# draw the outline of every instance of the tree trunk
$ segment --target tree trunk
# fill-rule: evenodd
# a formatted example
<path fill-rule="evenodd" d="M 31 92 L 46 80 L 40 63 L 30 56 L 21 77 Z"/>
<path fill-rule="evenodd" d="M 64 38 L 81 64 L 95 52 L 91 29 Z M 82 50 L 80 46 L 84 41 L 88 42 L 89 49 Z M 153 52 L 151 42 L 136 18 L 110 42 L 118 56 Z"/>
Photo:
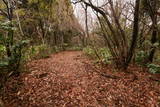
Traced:
<path fill-rule="evenodd" d="M 8 39 L 6 45 L 7 57 L 11 57 L 12 55 L 11 48 L 13 45 L 13 36 L 14 32 L 15 31 L 11 30 L 9 31 L 8 32 L 7 37 Z M 10 20 L 10 25 L 8 26 L 13 27 L 12 21 L 13 15 L 13 9 L 12 8 L 9 0 L 5 1 L 4 0 L 2 1 L 6 4 L 7 10 L 7 14 L 9 22 Z M 9 61 L 9 63 L 10 63 L 10 62 Z"/>
<path fill-rule="evenodd" d="M 153 29 L 151 41 L 152 45 L 157 42 L 157 16 L 155 16 L 153 22 Z M 149 62 L 153 62 L 154 55 L 156 51 L 155 47 L 154 46 L 150 53 L 148 58 Z"/>
<path fill-rule="evenodd" d="M 134 22 L 133 31 L 131 44 L 127 57 L 125 65 L 125 67 L 126 69 L 131 61 L 133 55 L 136 47 L 137 41 L 139 30 L 139 12 L 140 4 L 140 0 L 136 0 L 135 10 L 134 17 Z"/>
<path fill-rule="evenodd" d="M 154 45 L 157 41 L 157 35 L 158 33 L 157 28 L 158 30 L 157 25 L 157 16 L 158 18 L 157 13 L 158 9 L 157 8 L 158 1 L 157 0 L 151 1 L 147 0 L 147 2 L 148 4 L 150 17 L 152 21 L 152 26 L 153 30 L 152 28 L 152 34 L 151 41 L 152 45 Z M 148 62 L 153 62 L 154 55 L 156 51 L 156 48 L 153 46 L 153 48 L 150 53 L 148 58 Z"/>
<path fill-rule="evenodd" d="M 39 19 L 39 25 L 41 30 L 42 36 L 42 43 L 45 44 L 45 41 L 44 43 L 45 40 L 44 41 L 45 38 L 45 31 L 43 25 L 42 19 Z"/>

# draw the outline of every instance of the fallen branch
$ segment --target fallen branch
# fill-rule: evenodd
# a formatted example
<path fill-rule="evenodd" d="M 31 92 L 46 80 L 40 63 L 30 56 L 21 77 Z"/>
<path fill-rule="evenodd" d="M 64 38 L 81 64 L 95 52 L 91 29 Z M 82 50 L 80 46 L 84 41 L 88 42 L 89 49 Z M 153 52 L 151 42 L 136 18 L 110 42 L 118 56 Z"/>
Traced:
<path fill-rule="evenodd" d="M 160 79 L 152 77 L 148 78 L 153 81 L 160 82 Z"/>
<path fill-rule="evenodd" d="M 99 71 L 97 68 L 93 67 L 89 64 L 85 62 L 82 62 L 86 65 L 90 67 L 88 68 L 91 68 L 93 72 L 95 72 L 100 75 L 107 78 L 116 79 L 120 79 L 120 77 L 112 75 L 108 75 L 104 73 L 100 72 Z M 86 68 L 87 68 L 87 67 L 86 66 Z"/>

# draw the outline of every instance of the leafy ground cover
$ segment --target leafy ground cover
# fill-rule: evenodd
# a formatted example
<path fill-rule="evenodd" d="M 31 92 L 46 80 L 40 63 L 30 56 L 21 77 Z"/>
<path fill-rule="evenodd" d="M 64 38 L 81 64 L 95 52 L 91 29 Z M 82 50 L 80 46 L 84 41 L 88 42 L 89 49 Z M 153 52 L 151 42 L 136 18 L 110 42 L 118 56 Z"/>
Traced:
<path fill-rule="evenodd" d="M 110 65 L 102 67 L 98 67 L 92 63 L 93 61 L 86 56 L 80 51 L 65 51 L 52 55 L 48 58 L 36 60 L 28 63 L 27 66 L 28 70 L 32 72 L 23 73 L 18 77 L 13 77 L 8 80 L 3 90 L 4 90 L 1 96 L 3 100 L 6 107 L 156 107 L 160 106 L 160 85 L 157 78 L 160 77 L 157 73 L 156 75 L 146 72 L 147 69 L 140 67 L 134 65 L 129 67 L 128 71 L 123 71 L 118 69 L 116 70 Z"/>

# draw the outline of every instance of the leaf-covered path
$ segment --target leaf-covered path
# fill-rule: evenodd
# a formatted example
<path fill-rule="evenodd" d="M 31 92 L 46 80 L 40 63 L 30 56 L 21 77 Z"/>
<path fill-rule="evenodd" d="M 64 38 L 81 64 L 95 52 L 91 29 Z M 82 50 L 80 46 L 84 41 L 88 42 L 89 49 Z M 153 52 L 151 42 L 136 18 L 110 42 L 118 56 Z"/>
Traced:
<path fill-rule="evenodd" d="M 142 69 L 140 68 L 131 68 L 132 71 L 135 71 L 135 75 L 137 76 L 135 80 L 133 80 L 133 76 L 134 75 L 122 72 L 118 73 L 116 72 L 112 72 L 108 69 L 104 69 L 105 73 L 110 74 L 114 74 L 121 77 L 117 79 L 107 78 L 94 71 L 93 66 L 88 58 L 84 56 L 82 52 L 76 51 L 67 51 L 65 52 L 61 52 L 57 54 L 49 56 L 51 58 L 37 60 L 29 63 L 28 66 L 32 72 L 25 74 L 27 73 L 21 74 L 19 78 L 15 77 L 9 80 L 5 88 L 6 92 L 3 98 L 7 107 L 158 107 L 160 98 L 157 96 L 160 96 L 160 87 L 158 83 L 150 80 L 149 78 L 151 75 L 143 72 L 139 73 Z"/>

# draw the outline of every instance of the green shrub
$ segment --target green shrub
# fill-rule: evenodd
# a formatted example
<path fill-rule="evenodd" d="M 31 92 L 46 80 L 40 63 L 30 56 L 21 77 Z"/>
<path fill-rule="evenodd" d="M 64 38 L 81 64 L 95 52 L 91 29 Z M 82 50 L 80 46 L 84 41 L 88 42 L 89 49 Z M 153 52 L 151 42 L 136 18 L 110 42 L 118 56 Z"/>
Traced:
<path fill-rule="evenodd" d="M 49 56 L 50 52 L 50 48 L 46 45 L 41 45 L 37 47 L 38 49 L 38 54 L 37 55 L 41 58 L 47 58 Z"/>
<path fill-rule="evenodd" d="M 1 68 L 5 67 L 9 65 L 9 62 L 6 60 L 0 60 L 0 68 Z"/>
<path fill-rule="evenodd" d="M 144 65 L 145 63 L 145 61 L 148 57 L 148 53 L 143 51 L 139 51 L 136 55 L 136 56 L 135 60 L 137 64 Z"/>
<path fill-rule="evenodd" d="M 71 51 L 81 51 L 82 49 L 82 47 L 78 46 L 70 46 L 72 47 L 67 47 L 66 50 Z"/>
<path fill-rule="evenodd" d="M 0 62 L 0 69 L 2 69 L 2 71 L 17 71 L 20 65 L 22 57 L 21 58 L 22 54 L 22 50 L 28 43 L 29 42 L 24 40 L 19 42 L 18 42 L 14 44 L 11 48 L 11 53 L 12 53 L 10 57 L 9 57 L 5 55 L 6 51 L 6 48 L 3 46 L 1 46 L 0 52 L 3 52 L 4 57 L 1 57 Z"/>
<path fill-rule="evenodd" d="M 149 72 L 154 74 L 159 73 L 160 73 L 160 65 L 152 64 L 148 64 L 147 67 L 149 68 Z"/>
<path fill-rule="evenodd" d="M 3 59 L 5 57 L 6 49 L 4 45 L 0 45 L 0 59 Z"/>
<path fill-rule="evenodd" d="M 87 47 L 83 49 L 83 51 L 84 53 L 92 58 L 95 58 L 96 56 L 94 51 L 91 47 Z"/>
<path fill-rule="evenodd" d="M 94 49 L 90 47 L 87 47 L 83 49 L 83 52 L 87 55 L 94 59 L 98 62 L 103 62 L 104 64 L 108 64 L 112 62 L 109 60 L 111 56 L 108 50 L 105 48 Z"/>
<path fill-rule="evenodd" d="M 157 50 L 155 56 L 155 61 L 159 63 L 160 63 L 160 50 Z"/>
<path fill-rule="evenodd" d="M 26 53 L 23 57 L 24 60 L 29 60 L 36 59 L 45 58 L 49 57 L 49 55 L 51 52 L 51 50 L 49 46 L 45 45 L 38 45 L 36 46 L 32 46 L 27 49 Z"/>
<path fill-rule="evenodd" d="M 98 50 L 98 54 L 100 57 L 102 62 L 105 64 L 111 63 L 111 61 L 109 60 L 111 57 L 110 53 L 109 52 L 106 48 L 101 48 Z"/>
<path fill-rule="evenodd" d="M 70 44 L 64 43 L 62 45 L 62 50 L 65 51 L 69 45 Z"/>
<path fill-rule="evenodd" d="M 51 50 L 52 53 L 57 53 L 61 51 L 61 48 L 57 46 L 54 46 Z"/>
<path fill-rule="evenodd" d="M 5 52 L 6 50 L 5 46 L 4 45 L 0 45 L 0 52 Z"/>

